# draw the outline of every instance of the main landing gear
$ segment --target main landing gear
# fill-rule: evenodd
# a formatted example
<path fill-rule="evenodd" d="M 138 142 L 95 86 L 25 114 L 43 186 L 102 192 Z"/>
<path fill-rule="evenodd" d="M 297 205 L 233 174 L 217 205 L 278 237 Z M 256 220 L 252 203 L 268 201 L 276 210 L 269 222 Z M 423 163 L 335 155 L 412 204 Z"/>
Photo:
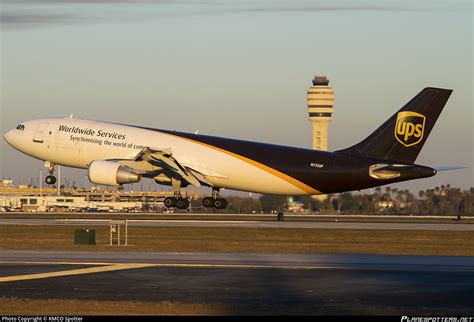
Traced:
<path fill-rule="evenodd" d="M 211 208 L 213 207 L 217 209 L 225 209 L 227 206 L 227 200 L 219 197 L 219 189 L 213 188 L 212 193 L 212 197 L 205 197 L 202 202 L 203 206 L 208 207 L 206 208 Z"/>
<path fill-rule="evenodd" d="M 180 192 L 181 184 L 181 180 L 179 180 L 172 178 L 171 181 L 172 181 L 172 185 L 174 192 L 174 196 L 165 198 L 164 203 L 164 205 L 168 208 L 177 207 L 175 208 L 182 209 L 188 209 L 190 205 L 190 201 L 186 198 L 183 198 Z"/>
<path fill-rule="evenodd" d="M 174 197 L 169 197 L 165 198 L 164 203 L 164 205 L 168 208 L 177 207 L 175 208 L 181 209 L 185 209 L 189 208 L 190 204 L 190 202 L 187 198 L 183 198 L 180 193 L 176 194 L 176 192 Z"/>
<path fill-rule="evenodd" d="M 171 208 L 175 207 L 179 209 L 188 209 L 190 205 L 190 201 L 186 198 L 182 197 L 180 192 L 181 182 L 178 180 L 172 179 L 172 184 L 174 192 L 174 196 L 165 198 L 164 204 L 167 208 Z M 219 197 L 219 188 L 213 188 L 211 197 L 205 197 L 202 202 L 203 205 L 208 208 L 225 209 L 228 204 L 227 200 Z"/>
<path fill-rule="evenodd" d="M 48 175 L 45 179 L 46 184 L 50 185 L 54 185 L 55 184 L 57 180 L 55 176 L 54 175 L 54 168 L 55 164 L 49 161 L 46 161 L 45 163 L 45 167 L 47 168 L 50 175 Z"/>

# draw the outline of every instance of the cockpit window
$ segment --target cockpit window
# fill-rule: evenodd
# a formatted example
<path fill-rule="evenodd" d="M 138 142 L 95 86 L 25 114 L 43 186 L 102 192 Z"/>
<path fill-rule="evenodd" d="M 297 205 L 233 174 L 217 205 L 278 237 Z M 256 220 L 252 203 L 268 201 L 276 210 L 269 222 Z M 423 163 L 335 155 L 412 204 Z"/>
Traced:
<path fill-rule="evenodd" d="M 22 130 L 22 132 L 25 128 L 25 126 L 21 124 L 17 126 L 16 129 L 18 130 Z"/>

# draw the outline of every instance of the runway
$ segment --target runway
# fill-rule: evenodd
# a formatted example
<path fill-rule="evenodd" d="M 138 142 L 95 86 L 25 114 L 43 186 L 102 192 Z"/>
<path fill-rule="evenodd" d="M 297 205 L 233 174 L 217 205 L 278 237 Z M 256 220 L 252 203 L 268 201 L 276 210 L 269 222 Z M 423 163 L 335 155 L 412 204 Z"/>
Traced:
<path fill-rule="evenodd" d="M 280 222 L 276 221 L 230 221 L 208 220 L 140 220 L 129 219 L 128 226 L 143 227 L 221 227 L 260 228 L 326 229 L 364 229 L 387 230 L 433 230 L 456 231 L 474 231 L 474 224 L 458 223 L 389 223 L 363 222 L 306 222 L 284 221 Z M 109 224 L 110 219 L 51 219 L 47 218 L 41 219 L 30 219 L 24 218 L 7 219 L 0 219 L 0 225 L 89 225 L 100 226 Z"/>
<path fill-rule="evenodd" d="M 168 301 L 184 303 L 216 303 L 228 305 L 235 314 L 260 313 L 293 314 L 448 314 L 468 315 L 474 313 L 471 296 L 474 292 L 474 257 L 416 256 L 364 255 L 272 254 L 216 253 L 96 252 L 4 251 L 0 253 L 0 297 L 12 297 L 38 299 L 71 299 L 125 301 Z"/>

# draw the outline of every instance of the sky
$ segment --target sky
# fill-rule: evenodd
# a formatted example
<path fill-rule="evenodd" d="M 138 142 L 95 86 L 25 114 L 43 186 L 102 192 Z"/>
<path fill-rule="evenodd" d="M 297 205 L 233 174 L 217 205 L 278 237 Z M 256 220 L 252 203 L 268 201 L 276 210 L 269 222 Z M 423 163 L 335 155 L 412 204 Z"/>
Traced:
<path fill-rule="evenodd" d="M 329 150 L 336 150 L 352 145 L 363 139 L 424 87 L 430 86 L 450 88 L 454 91 L 417 160 L 418 165 L 458 165 L 468 167 L 459 171 L 439 173 L 436 177 L 391 185 L 400 189 L 420 190 L 447 183 L 465 189 L 473 186 L 473 13 L 471 0 L 435 1 L 380 0 L 376 1 L 264 1 L 198 0 L 194 1 L 60 0 L 0 0 L 0 128 L 3 133 L 25 120 L 54 116 L 69 116 L 191 132 L 302 147 L 311 148 L 311 128 L 306 110 L 306 92 L 315 74 L 327 75 L 335 92 L 335 110 L 329 130 Z M 37 177 L 43 162 L 21 154 L 1 140 L 0 177 L 13 178 L 16 183 L 28 184 Z M 62 168 L 62 176 L 82 185 L 86 171 Z M 146 181 L 145 188 L 151 187 L 153 182 Z"/>

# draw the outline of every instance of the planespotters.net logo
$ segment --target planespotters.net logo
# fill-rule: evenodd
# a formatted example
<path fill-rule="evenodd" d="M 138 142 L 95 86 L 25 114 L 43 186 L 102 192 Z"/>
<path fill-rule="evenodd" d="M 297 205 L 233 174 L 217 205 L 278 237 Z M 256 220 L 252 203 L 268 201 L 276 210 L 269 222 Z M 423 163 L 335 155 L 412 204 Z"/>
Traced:
<path fill-rule="evenodd" d="M 395 128 L 395 138 L 402 144 L 407 147 L 413 146 L 419 143 L 423 138 L 425 122 L 426 118 L 424 115 L 414 112 L 408 111 L 398 112 Z"/>
<path fill-rule="evenodd" d="M 414 317 L 402 316 L 401 318 L 401 322 L 474 322 L 474 317 Z"/>

